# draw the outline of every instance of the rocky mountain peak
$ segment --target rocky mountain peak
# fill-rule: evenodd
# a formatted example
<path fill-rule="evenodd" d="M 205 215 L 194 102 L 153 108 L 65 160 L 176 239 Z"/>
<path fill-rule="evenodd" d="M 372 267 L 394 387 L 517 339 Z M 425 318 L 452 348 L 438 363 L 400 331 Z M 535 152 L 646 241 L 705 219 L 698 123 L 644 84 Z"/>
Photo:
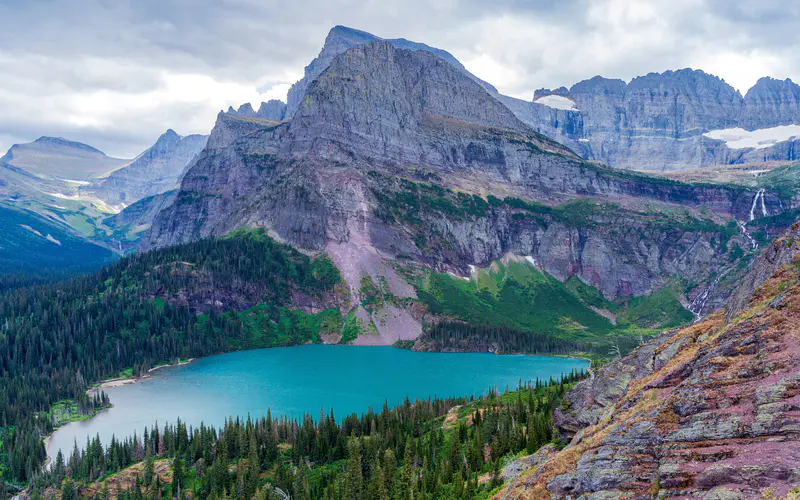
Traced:
<path fill-rule="evenodd" d="M 286 104 L 279 100 L 272 99 L 267 102 L 262 102 L 256 114 L 257 117 L 278 121 L 282 121 L 284 119 L 286 112 Z"/>
<path fill-rule="evenodd" d="M 75 141 L 73 141 L 59 137 L 42 136 L 31 143 L 48 148 L 59 149 L 63 151 L 74 150 L 84 151 L 99 155 L 106 156 L 102 151 L 89 145 Z M 15 145 L 18 146 L 25 146 L 23 145 Z"/>
<path fill-rule="evenodd" d="M 389 41 L 380 40 L 353 47 L 334 58 L 327 69 L 309 86 L 290 128 L 295 150 L 302 144 L 314 145 L 319 154 L 319 141 L 343 142 L 368 156 L 380 153 L 381 161 L 392 160 L 418 163 L 421 152 L 426 149 L 420 128 L 427 120 L 449 120 L 477 125 L 534 133 L 483 88 L 452 65 L 430 52 L 397 48 Z"/>
<path fill-rule="evenodd" d="M 800 124 L 800 86 L 789 79 L 781 80 L 768 77 L 763 77 L 745 94 L 742 111 L 741 127 L 750 130 L 772 127 L 781 125 Z"/>
<path fill-rule="evenodd" d="M 300 106 L 304 94 L 309 84 L 322 73 L 336 56 L 355 46 L 384 40 L 397 48 L 429 52 L 434 54 L 446 61 L 477 82 L 490 92 L 496 94 L 496 89 L 488 83 L 481 80 L 470 73 L 466 69 L 456 58 L 446 51 L 420 43 L 407 40 L 402 38 L 396 39 L 385 39 L 363 31 L 343 26 L 334 26 L 327 35 L 324 46 L 317 57 L 305 68 L 304 77 L 293 85 L 288 92 L 287 101 L 287 106 L 284 119 L 292 119 Z"/>

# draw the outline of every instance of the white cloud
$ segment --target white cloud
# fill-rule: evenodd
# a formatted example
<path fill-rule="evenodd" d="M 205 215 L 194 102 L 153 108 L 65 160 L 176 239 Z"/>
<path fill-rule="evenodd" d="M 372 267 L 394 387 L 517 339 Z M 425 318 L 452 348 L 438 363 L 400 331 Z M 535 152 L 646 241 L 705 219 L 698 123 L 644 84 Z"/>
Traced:
<path fill-rule="evenodd" d="M 800 80 L 800 32 L 794 28 L 800 20 L 800 5 L 790 0 L 594 0 L 494 0 L 393 0 L 362 2 L 355 0 L 304 0 L 288 3 L 277 0 L 138 0 L 134 2 L 110 2 L 106 0 L 53 0 L 48 3 L 0 0 L 0 33 L 0 67 L 4 68 L 0 89 L 0 153 L 14 142 L 30 141 L 41 135 L 59 135 L 91 144 L 117 156 L 135 156 L 168 127 L 181 133 L 208 132 L 219 110 L 249 102 L 256 108 L 262 100 L 285 99 L 286 91 L 321 47 L 328 29 L 340 23 L 388 37 L 404 37 L 449 50 L 477 75 L 495 85 L 502 92 L 529 100 L 536 88 L 566 86 L 597 75 L 627 80 L 651 72 L 690 67 L 717 74 L 743 92 L 762 75 Z"/>

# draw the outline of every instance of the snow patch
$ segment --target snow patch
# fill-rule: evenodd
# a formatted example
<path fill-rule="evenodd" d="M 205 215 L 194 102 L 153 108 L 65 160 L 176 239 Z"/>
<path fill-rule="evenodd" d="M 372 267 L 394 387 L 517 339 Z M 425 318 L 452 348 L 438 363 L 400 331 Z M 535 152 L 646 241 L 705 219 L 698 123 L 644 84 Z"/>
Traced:
<path fill-rule="evenodd" d="M 35 234 L 40 237 L 44 238 L 44 235 L 43 235 L 37 230 L 25 224 L 20 224 L 20 226 Z"/>
<path fill-rule="evenodd" d="M 90 183 L 92 182 L 78 180 L 64 179 L 63 178 L 64 182 L 66 182 L 72 184 L 84 186 L 92 184 Z"/>
<path fill-rule="evenodd" d="M 585 143 L 589 143 L 590 141 L 589 139 L 585 138 L 582 138 L 578 139 L 578 142 Z"/>
<path fill-rule="evenodd" d="M 536 267 L 536 263 L 535 259 L 531 256 L 525 256 L 525 259 L 535 267 Z"/>
<path fill-rule="evenodd" d="M 778 143 L 788 141 L 795 137 L 800 137 L 800 125 L 785 125 L 780 126 L 749 131 L 739 128 L 716 130 L 705 133 L 702 135 L 711 139 L 724 141 L 729 149 L 741 149 L 748 148 L 761 149 L 770 147 Z"/>
<path fill-rule="evenodd" d="M 535 103 L 544 105 L 551 108 L 564 110 L 577 111 L 578 109 L 575 102 L 565 97 L 557 95 L 547 95 L 549 96 L 544 96 L 534 101 Z"/>

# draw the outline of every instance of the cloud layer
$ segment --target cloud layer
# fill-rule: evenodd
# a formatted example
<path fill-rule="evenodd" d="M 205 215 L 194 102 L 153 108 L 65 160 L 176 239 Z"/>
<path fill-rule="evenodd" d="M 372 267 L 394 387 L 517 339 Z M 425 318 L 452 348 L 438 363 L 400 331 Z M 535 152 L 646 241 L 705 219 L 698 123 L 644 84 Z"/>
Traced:
<path fill-rule="evenodd" d="M 530 100 L 535 88 L 568 86 L 598 74 L 628 80 L 637 75 L 687 67 L 698 68 L 720 76 L 744 93 L 761 75 L 800 80 L 800 30 L 800 5 L 792 0 L 563 0 L 556 2 L 541 0 L 366 0 L 299 0 L 292 2 L 269 0 L 0 0 L 0 69 L 0 150 L 47 135 L 61 136 L 91 144 L 114 156 L 131 157 L 150 145 L 168 127 L 184 134 L 209 132 L 217 112 L 231 105 L 284 97 L 288 85 L 300 77 L 304 66 L 317 54 L 329 29 L 339 23 L 390 38 L 403 37 L 449 50 L 476 75 L 494 84 L 501 92 Z"/>

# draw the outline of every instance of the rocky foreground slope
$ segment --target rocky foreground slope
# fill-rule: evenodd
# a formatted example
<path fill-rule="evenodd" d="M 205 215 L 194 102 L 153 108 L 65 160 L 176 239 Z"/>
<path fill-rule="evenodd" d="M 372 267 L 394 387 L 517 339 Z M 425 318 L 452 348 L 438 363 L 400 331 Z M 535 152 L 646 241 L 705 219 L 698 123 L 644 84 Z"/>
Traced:
<path fill-rule="evenodd" d="M 791 489 L 800 486 L 800 254 L 800 224 L 795 224 L 788 233 L 774 241 L 759 259 L 735 296 L 754 291 L 745 310 L 737 300 L 730 303 L 727 322 L 722 311 L 681 331 L 667 333 L 620 360 L 608 364 L 567 394 L 567 402 L 555 412 L 555 423 L 572 442 L 560 452 L 550 446 L 521 462 L 533 465 L 497 494 L 496 498 L 696 498 L 719 499 L 754 498 L 784 498 Z"/>

